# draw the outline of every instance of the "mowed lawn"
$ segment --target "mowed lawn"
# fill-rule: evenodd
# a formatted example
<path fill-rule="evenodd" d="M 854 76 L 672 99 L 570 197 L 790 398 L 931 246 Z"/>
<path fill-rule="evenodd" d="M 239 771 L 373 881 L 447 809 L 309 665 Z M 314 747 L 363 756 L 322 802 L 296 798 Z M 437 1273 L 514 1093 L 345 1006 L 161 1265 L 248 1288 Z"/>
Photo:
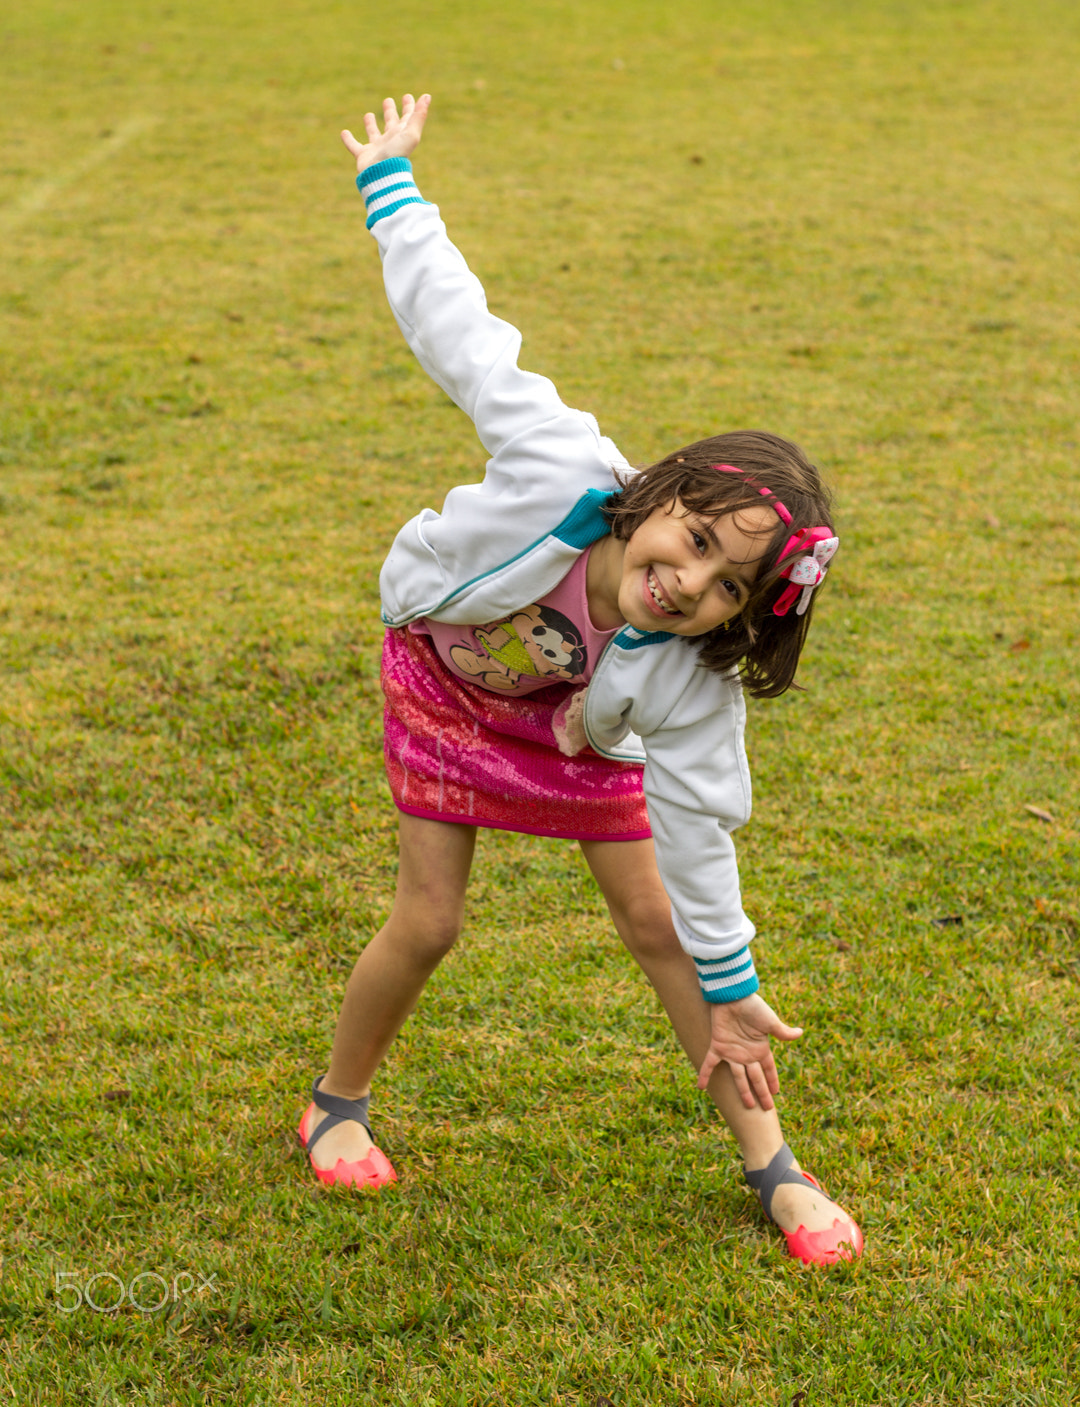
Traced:
<path fill-rule="evenodd" d="M 1078 1396 L 1080 871 L 1077 336 L 1080 15 L 1063 0 L 687 0 L 345 5 L 339 0 L 35 0 L 4 15 L 0 163 L 2 932 L 0 1398 L 25 1403 L 662 1405 L 1065 1404 Z M 388 911 L 395 871 L 395 815 L 381 771 L 377 569 L 397 525 L 483 468 L 472 427 L 412 363 L 391 319 L 338 129 L 406 87 L 437 98 L 416 171 L 502 314 L 525 329 L 525 364 L 548 374 L 640 464 L 705 433 L 760 425 L 802 442 L 837 486 L 842 545 L 801 671 L 805 691 L 749 709 L 756 814 L 737 840 L 766 996 L 807 1035 L 782 1053 L 783 1117 L 794 1148 L 863 1222 L 868 1255 L 825 1274 L 793 1265 L 741 1182 L 734 1144 L 718 1127 L 571 843 L 483 833 L 465 931 L 383 1069 L 372 1112 L 401 1184 L 377 1197 L 318 1186 L 293 1137 L 354 956 Z"/>

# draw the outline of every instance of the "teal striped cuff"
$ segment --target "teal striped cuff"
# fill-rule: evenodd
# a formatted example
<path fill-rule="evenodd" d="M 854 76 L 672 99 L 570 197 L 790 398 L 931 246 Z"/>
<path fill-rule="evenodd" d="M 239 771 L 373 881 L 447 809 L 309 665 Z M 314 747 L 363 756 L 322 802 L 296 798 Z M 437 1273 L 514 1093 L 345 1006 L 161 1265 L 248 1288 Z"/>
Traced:
<path fill-rule="evenodd" d="M 724 958 L 714 959 L 694 958 L 699 982 L 706 1001 L 713 1004 L 730 1003 L 758 991 L 759 982 L 749 948 L 745 947 L 739 951 Z"/>
<path fill-rule="evenodd" d="M 413 203 L 428 204 L 421 196 L 413 178 L 409 159 L 397 157 L 387 159 L 371 165 L 356 177 L 357 186 L 364 198 L 368 216 L 365 226 L 370 230 L 374 224 L 392 214 L 405 205 Z"/>

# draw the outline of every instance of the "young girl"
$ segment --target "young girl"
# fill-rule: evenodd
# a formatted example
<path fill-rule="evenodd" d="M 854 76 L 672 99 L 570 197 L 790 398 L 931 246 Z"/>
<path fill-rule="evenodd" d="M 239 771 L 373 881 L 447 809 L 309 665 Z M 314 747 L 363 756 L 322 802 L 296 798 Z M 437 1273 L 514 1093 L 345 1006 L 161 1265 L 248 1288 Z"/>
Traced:
<path fill-rule="evenodd" d="M 367 1113 L 372 1078 L 432 972 L 459 935 L 477 825 L 576 839 L 607 902 L 615 928 L 652 983 L 692 1064 L 739 1143 L 747 1180 L 802 1261 L 827 1263 L 862 1252 L 860 1228 L 798 1165 L 783 1139 L 773 1099 L 779 1087 L 769 1039 L 797 1039 L 759 995 L 730 832 L 749 817 L 750 781 L 742 743 L 745 713 L 740 678 L 754 696 L 776 697 L 791 685 L 809 623 L 814 591 L 837 544 L 819 474 L 795 445 L 763 432 L 740 432 L 701 441 L 636 474 L 588 414 L 566 408 L 548 380 L 518 369 L 519 333 L 487 311 L 484 292 L 414 183 L 408 158 L 419 142 L 431 99 L 404 97 L 401 113 L 386 99 L 383 128 L 367 113 L 366 144 L 343 132 L 383 261 L 387 297 L 419 363 L 472 419 L 490 457 L 482 483 L 452 489 L 440 514 L 426 508 L 399 532 L 382 570 L 386 763 L 400 818 L 398 891 L 389 920 L 363 950 L 348 983 L 327 1074 L 317 1080 L 298 1132 L 323 1182 L 379 1186 L 397 1177 L 371 1136 Z"/>

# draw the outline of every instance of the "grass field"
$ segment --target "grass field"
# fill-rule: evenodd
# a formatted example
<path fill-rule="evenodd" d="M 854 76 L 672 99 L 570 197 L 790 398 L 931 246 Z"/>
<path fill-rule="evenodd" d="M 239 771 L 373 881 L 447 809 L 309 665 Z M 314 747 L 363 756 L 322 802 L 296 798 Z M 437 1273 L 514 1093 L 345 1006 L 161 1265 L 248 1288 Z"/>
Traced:
<path fill-rule="evenodd" d="M 1080 1402 L 1080 1164 L 1076 1060 L 1080 969 L 1077 395 L 1080 14 L 1063 0 L 722 0 L 399 4 L 378 14 L 334 0 L 39 0 L 5 14 L 0 207 L 3 393 L 0 507 L 3 978 L 0 1398 L 28 1404 L 660 1404 L 664 1407 Z M 526 364 L 547 373 L 638 462 L 720 429 L 765 426 L 803 442 L 837 485 L 843 544 L 801 673 L 806 692 L 750 708 L 756 813 L 738 843 L 765 994 L 808 1034 L 782 1056 L 785 1122 L 796 1149 L 863 1222 L 869 1254 L 857 1265 L 811 1274 L 788 1261 L 739 1178 L 733 1143 L 719 1130 L 571 844 L 484 834 L 465 932 L 391 1056 L 376 1092 L 377 1132 L 403 1180 L 381 1197 L 321 1189 L 292 1136 L 326 1052 L 344 976 L 393 892 L 395 821 L 380 765 L 377 568 L 396 525 L 482 467 L 472 428 L 411 362 L 391 320 L 338 131 L 388 92 L 437 95 L 416 171 L 501 312 L 526 330 Z M 85 1287 L 105 1307 L 138 1275 L 135 1298 L 159 1310 L 70 1308 Z"/>

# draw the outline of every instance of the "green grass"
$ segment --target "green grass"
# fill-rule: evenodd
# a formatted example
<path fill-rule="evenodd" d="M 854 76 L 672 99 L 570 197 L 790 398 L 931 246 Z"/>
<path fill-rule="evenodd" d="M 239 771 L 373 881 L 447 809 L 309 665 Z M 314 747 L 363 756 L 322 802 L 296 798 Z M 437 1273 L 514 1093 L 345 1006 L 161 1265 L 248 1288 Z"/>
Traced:
<path fill-rule="evenodd" d="M 1076 406 L 1080 19 L 1065 2 L 706 0 L 396 6 L 41 0 L 6 15 L 0 197 L 3 429 L 0 465 L 4 1194 L 0 1385 L 24 1403 L 723 1404 L 1063 1404 L 1077 1399 L 1080 1286 L 1076 1046 L 1080 940 Z M 808 1034 L 782 1057 L 785 1123 L 796 1149 L 861 1218 L 870 1248 L 860 1264 L 808 1274 L 787 1260 L 739 1181 L 733 1142 L 718 1131 L 571 844 L 483 835 L 464 939 L 437 975 L 377 1085 L 377 1130 L 403 1181 L 378 1198 L 321 1189 L 291 1133 L 327 1048 L 343 978 L 393 892 L 395 823 L 380 764 L 376 569 L 399 521 L 481 468 L 472 429 L 409 361 L 389 314 L 337 129 L 404 87 L 437 94 L 417 173 L 503 313 L 526 330 L 526 355 L 640 462 L 705 433 L 760 424 L 804 442 L 838 487 L 843 545 L 804 665 L 805 693 L 750 709 L 756 814 L 738 840 L 766 994 Z M 62 1313 L 58 1273 L 217 1277 L 156 1313 Z"/>

